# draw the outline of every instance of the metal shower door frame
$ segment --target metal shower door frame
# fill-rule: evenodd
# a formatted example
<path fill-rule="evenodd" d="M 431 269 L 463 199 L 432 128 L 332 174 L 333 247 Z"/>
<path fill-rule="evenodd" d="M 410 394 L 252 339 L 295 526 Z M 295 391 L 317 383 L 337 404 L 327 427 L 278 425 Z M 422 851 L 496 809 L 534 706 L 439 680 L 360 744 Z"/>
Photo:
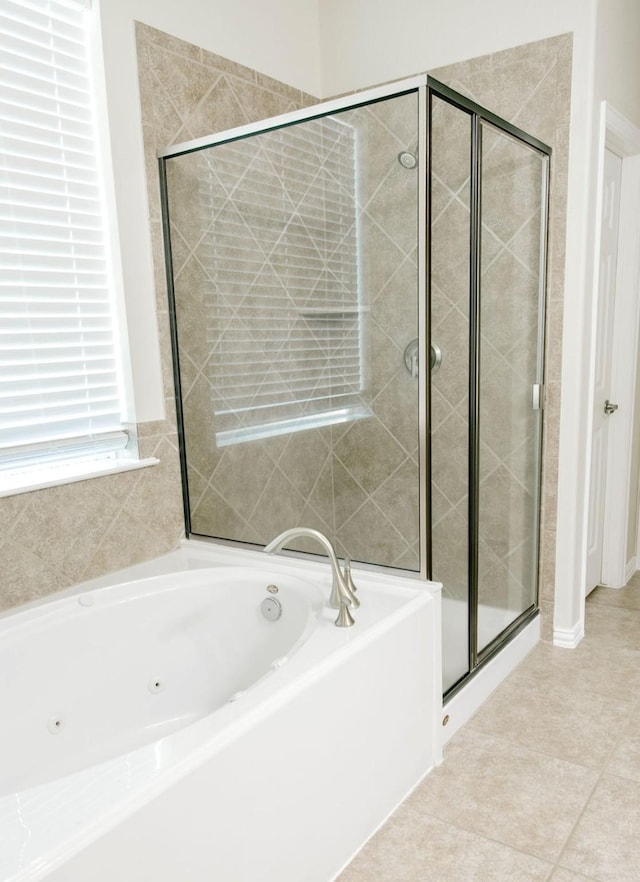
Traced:
<path fill-rule="evenodd" d="M 546 239 L 550 148 L 532 136 L 433 78 L 423 74 L 257 122 L 174 145 L 158 153 L 165 255 L 181 467 L 182 472 L 186 533 L 190 534 L 190 516 L 175 303 L 166 164 L 172 158 L 332 114 L 415 92 L 418 104 L 418 389 L 420 562 L 418 571 L 400 570 L 406 578 L 431 579 L 432 542 L 431 491 L 431 446 L 430 401 L 431 371 L 428 356 L 431 342 L 430 323 L 430 235 L 431 119 L 432 97 L 437 97 L 472 117 L 471 181 L 471 216 L 472 232 L 470 269 L 471 277 L 471 322 L 473 339 L 479 332 L 482 124 L 488 124 L 536 151 L 546 161 L 542 242 L 540 268 L 540 303 L 538 357 L 538 379 L 543 381 L 544 323 L 544 293 L 546 286 Z M 473 673 L 538 612 L 537 601 L 479 653 L 477 640 L 478 602 L 477 570 L 478 566 L 479 426 L 479 348 L 476 344 L 470 360 L 469 517 L 469 673 Z M 446 694 L 449 698 L 468 679 L 468 673 Z M 538 475 L 536 503 L 539 535 L 540 483 Z M 368 568 L 377 571 L 388 571 L 393 568 L 370 564 Z M 535 454 L 540 461 L 540 433 Z"/>
<path fill-rule="evenodd" d="M 170 146 L 157 153 L 163 225 L 163 237 L 174 379 L 186 536 L 190 536 L 191 524 L 179 356 L 178 334 L 171 240 L 167 164 L 168 160 L 215 146 L 275 130 L 412 93 L 416 93 L 418 110 L 418 192 L 417 243 L 418 337 L 418 389 L 419 549 L 419 570 L 396 570 L 408 578 L 427 580 L 430 555 L 430 517 L 429 406 L 428 358 L 429 322 L 427 298 L 427 192 L 427 74 L 415 76 L 253 123 Z M 390 571 L 394 568 L 373 564 L 364 564 L 367 568 L 376 571 Z M 249 543 L 219 539 L 219 542 L 255 547 Z"/>
<path fill-rule="evenodd" d="M 482 184 L 482 126 L 486 124 L 536 152 L 543 160 L 540 263 L 539 268 L 537 370 L 537 387 L 544 388 L 544 341 L 550 164 L 551 148 L 536 138 L 430 76 L 427 80 L 427 259 L 427 317 L 425 327 L 430 341 L 429 321 L 431 298 L 431 219 L 430 189 L 432 170 L 431 142 L 433 95 L 469 115 L 471 124 L 470 189 L 470 282 L 469 410 L 468 553 L 468 672 L 444 694 L 449 699 L 467 682 L 468 678 L 486 662 L 513 636 L 538 614 L 538 582 L 536 578 L 536 597 L 534 602 L 484 648 L 478 650 L 478 601 L 479 474 L 480 439 L 479 435 L 480 365 L 481 234 L 482 228 L 481 188 Z M 537 471 L 535 487 L 535 503 L 537 527 L 533 569 L 537 574 L 539 562 L 542 418 L 535 439 Z M 427 521 L 428 577 L 432 579 L 431 519 Z M 429 370 L 428 385 L 430 390 L 431 378 Z"/>

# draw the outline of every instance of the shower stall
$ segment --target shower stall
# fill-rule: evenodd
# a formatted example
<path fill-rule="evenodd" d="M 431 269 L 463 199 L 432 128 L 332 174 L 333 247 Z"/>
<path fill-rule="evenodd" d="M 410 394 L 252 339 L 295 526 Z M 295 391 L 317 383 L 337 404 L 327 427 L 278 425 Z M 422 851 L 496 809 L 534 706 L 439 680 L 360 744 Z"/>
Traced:
<path fill-rule="evenodd" d="M 187 535 L 262 546 L 288 527 L 318 528 L 353 560 L 443 582 L 443 690 L 449 696 L 537 612 L 537 596 L 547 201 L 549 147 L 430 78 L 422 76 L 170 148 L 159 157 Z M 299 539 L 290 550 L 310 554 L 317 550 Z"/>

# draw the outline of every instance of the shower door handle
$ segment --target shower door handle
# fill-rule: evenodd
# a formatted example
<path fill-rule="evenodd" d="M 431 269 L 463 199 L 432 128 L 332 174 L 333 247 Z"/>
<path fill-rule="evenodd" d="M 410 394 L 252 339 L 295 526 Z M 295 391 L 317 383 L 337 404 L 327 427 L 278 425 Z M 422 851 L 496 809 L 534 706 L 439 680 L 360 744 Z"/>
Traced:
<path fill-rule="evenodd" d="M 532 384 L 532 410 L 542 410 L 544 407 L 544 384 Z"/>
<path fill-rule="evenodd" d="M 604 412 L 606 415 L 610 415 L 614 413 L 619 409 L 619 405 L 611 402 L 607 399 L 604 405 Z"/>

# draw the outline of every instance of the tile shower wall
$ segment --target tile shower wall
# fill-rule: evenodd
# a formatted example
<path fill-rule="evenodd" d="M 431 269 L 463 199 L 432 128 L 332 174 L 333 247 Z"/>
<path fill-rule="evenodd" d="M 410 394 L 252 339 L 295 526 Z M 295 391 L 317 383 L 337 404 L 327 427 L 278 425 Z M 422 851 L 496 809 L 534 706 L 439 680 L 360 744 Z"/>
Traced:
<path fill-rule="evenodd" d="M 543 635 L 549 640 L 553 613 L 556 525 L 561 353 L 566 221 L 566 208 L 572 41 L 570 35 L 563 35 L 433 71 L 434 77 L 552 146 L 550 202 L 545 371 L 546 399 L 544 417 L 541 526 L 540 603 L 543 614 Z M 461 498 L 460 492 L 454 497 L 447 475 L 435 476 L 435 481 L 444 480 L 448 484 L 434 492 L 441 525 L 455 514 Z M 486 462 L 494 463 L 482 480 L 498 479 L 501 473 L 511 473 L 515 463 L 500 455 L 500 450 L 487 450 Z M 444 321 L 466 326 L 464 311 L 457 306 Z M 447 566 L 454 572 L 459 555 L 453 546 Z M 511 370 L 508 360 L 501 358 L 495 364 L 495 370 Z M 437 401 L 448 413 L 454 402 Z M 456 393 L 443 389 L 437 390 L 444 395 Z M 460 423 L 460 431 L 463 435 L 467 428 Z M 494 317 L 494 322 L 499 322 L 499 311 Z M 440 333 L 448 333 L 448 328 L 441 328 Z M 461 418 L 458 407 L 456 417 Z"/>
<path fill-rule="evenodd" d="M 333 533 L 332 484 L 322 479 L 331 451 L 329 429 L 286 430 L 300 421 L 321 420 L 336 406 L 358 406 L 359 364 L 350 369 L 348 356 L 359 346 L 354 135 L 350 126 L 323 119 L 218 146 L 206 151 L 169 160 L 167 169 L 176 302 L 192 528 L 198 534 L 265 543 L 277 532 L 300 523 Z M 326 205 L 333 209 L 330 221 L 325 220 Z"/>
<path fill-rule="evenodd" d="M 168 161 L 168 181 L 192 527 L 195 533 L 264 544 L 283 529 L 298 525 L 319 528 L 357 559 L 412 568 L 418 567 L 417 381 L 406 370 L 402 351 L 417 334 L 417 172 L 396 162 L 399 151 L 417 149 L 417 106 L 415 94 L 234 143 Z M 335 371 L 343 340 L 346 353 L 358 350 L 360 376 L 332 406 L 352 406 L 361 416 L 331 427 L 253 438 L 246 430 L 261 413 L 273 433 L 276 417 L 304 418 L 310 403 L 297 402 L 296 348 L 305 347 L 304 359 L 314 356 L 323 376 Z M 239 392 L 263 406 L 256 412 L 225 413 Z M 221 444 L 220 433 L 230 429 L 243 436 L 242 443 Z M 334 341 L 326 365 L 318 345 L 326 338 Z M 347 310 L 341 315 L 321 312 L 330 308 Z M 220 406 L 219 388 L 229 392 Z"/>
<path fill-rule="evenodd" d="M 136 23 L 136 33 L 144 141 L 145 147 L 158 314 L 166 398 L 173 412 L 175 407 L 173 378 L 156 153 L 170 145 L 297 109 L 314 101 L 312 97 L 250 69 L 172 37 L 141 23 Z M 212 435 L 201 433 L 199 444 L 195 440 L 188 449 L 191 462 L 189 477 L 192 510 L 197 510 L 197 517 L 217 526 L 223 524 L 233 538 L 255 541 L 261 530 L 260 524 L 252 525 L 249 532 L 241 503 L 234 510 L 225 497 L 249 501 L 256 490 L 247 486 L 249 475 L 260 474 L 265 485 L 258 492 L 266 491 L 273 497 L 275 510 L 289 498 L 269 452 L 256 456 L 254 451 L 246 458 L 250 445 L 237 445 L 231 448 L 237 455 L 227 457 L 223 468 L 216 472 L 215 488 L 208 483 L 212 475 Z M 182 236 L 174 241 L 174 266 L 179 286 L 192 292 L 189 308 L 183 315 L 186 333 L 182 337 L 190 342 L 181 361 L 182 394 L 200 403 L 200 413 L 205 414 L 211 411 L 210 386 L 206 378 L 206 362 L 210 353 L 201 349 L 198 332 L 207 322 L 204 293 L 208 278 L 187 225 L 182 223 Z M 299 503 L 308 487 L 309 473 L 302 472 L 294 499 Z"/>
<path fill-rule="evenodd" d="M 359 173 L 361 212 L 361 248 L 367 359 L 367 403 L 372 417 L 332 429 L 336 539 L 354 559 L 416 570 L 419 566 L 418 382 L 405 367 L 404 348 L 418 336 L 417 224 L 418 212 L 417 168 L 405 169 L 397 160 L 401 152 L 417 153 L 417 98 L 411 94 L 351 111 L 348 117 L 359 132 L 362 153 Z"/>
<path fill-rule="evenodd" d="M 404 243 L 396 242 L 392 225 L 382 228 L 371 222 L 374 241 L 372 278 L 380 273 L 371 290 L 379 308 L 369 319 L 372 374 L 386 373 L 388 388 L 380 397 L 374 432 L 359 440 L 357 423 L 343 436 L 339 429 L 274 439 L 258 455 L 264 466 L 258 492 L 271 502 L 270 511 L 255 518 L 254 487 L 247 486 L 247 446 L 241 444 L 213 483 L 210 472 L 191 476 L 192 501 L 217 532 L 237 535 L 258 543 L 274 533 L 273 524 L 308 523 L 341 535 L 356 557 L 368 557 L 360 542 L 367 531 L 377 530 L 375 543 L 399 565 L 415 566 L 417 557 L 415 445 L 398 444 L 389 427 L 400 419 L 394 385 L 406 396 L 408 375 L 397 367 L 412 324 L 415 254 Z M 547 408 L 545 416 L 542 523 L 541 606 L 551 613 L 555 548 L 555 490 L 557 479 L 557 460 L 565 207 L 571 56 L 571 37 L 559 37 L 434 71 L 434 76 L 552 145 L 554 149 L 551 193 L 549 307 L 547 314 Z M 139 25 L 140 53 L 150 52 L 150 64 L 141 63 L 141 83 L 151 178 L 154 174 L 154 152 L 159 146 L 247 121 L 247 82 L 265 83 L 259 76 Z M 205 118 L 202 127 L 183 121 L 178 112 L 194 83 L 186 71 L 193 68 L 196 83 L 202 74 L 201 63 L 218 64 L 221 82 L 216 102 L 202 101 L 210 85 L 195 88 L 196 118 Z M 286 89 L 278 101 L 272 92 L 262 111 L 250 116 L 257 119 L 313 100 Z M 387 477 L 382 484 L 366 450 L 390 438 Z M 408 147 L 395 124 L 384 124 L 379 133 L 396 150 Z M 157 255 L 161 254 L 158 205 L 152 188 L 152 224 Z M 172 77 L 172 64 L 162 71 L 162 63 L 182 53 L 177 86 Z M 166 314 L 161 296 L 158 302 L 165 336 L 164 354 L 168 362 Z M 384 186 L 378 195 L 388 210 L 395 205 Z M 167 105 L 166 89 L 173 89 L 176 98 Z M 290 447 L 286 469 L 281 459 L 285 447 Z M 436 504 L 447 505 L 435 487 Z M 159 291 L 163 269 L 161 261 L 158 265 Z M 394 270 L 384 275 L 392 257 Z M 187 384 L 195 379 L 187 367 Z M 453 314 L 448 318 L 455 333 Z M 248 460 L 255 467 L 255 453 Z"/>

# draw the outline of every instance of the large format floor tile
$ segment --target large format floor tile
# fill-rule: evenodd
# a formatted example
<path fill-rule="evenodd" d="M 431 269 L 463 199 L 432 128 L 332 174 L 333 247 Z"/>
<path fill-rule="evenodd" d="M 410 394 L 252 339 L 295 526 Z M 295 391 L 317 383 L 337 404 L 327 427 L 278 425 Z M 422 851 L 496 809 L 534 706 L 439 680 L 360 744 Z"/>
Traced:
<path fill-rule="evenodd" d="M 562 669 L 557 668 L 555 677 L 540 682 L 527 671 L 516 671 L 483 706 L 468 725 L 470 729 L 552 756 L 600 770 L 607 761 L 632 710 L 632 700 L 607 696 L 601 692 L 592 692 L 582 684 L 564 682 Z M 524 694 L 527 698 L 526 702 L 521 700 Z"/>
<path fill-rule="evenodd" d="M 616 589 L 601 587 L 596 588 L 589 596 L 589 600 L 590 604 L 600 604 L 632 610 L 640 610 L 640 574 L 636 573 L 624 589 Z"/>
<path fill-rule="evenodd" d="M 525 882 L 640 882 L 640 578 L 638 574 L 626 590 L 597 589 L 587 602 L 586 637 L 574 651 L 540 644 L 446 747 L 444 764 L 431 773 L 340 876 L 339 882 Z"/>
<path fill-rule="evenodd" d="M 588 647 L 595 651 L 613 646 L 619 649 L 625 649 L 640 652 L 640 627 L 638 627 L 638 611 L 594 603 L 590 603 L 587 623 Z"/>
<path fill-rule="evenodd" d="M 545 882 L 551 869 L 551 864 L 498 843 L 430 817 L 403 806 L 361 852 L 340 877 L 340 882 L 437 882 L 533 882 Z"/>
<path fill-rule="evenodd" d="M 588 875 L 599 882 L 637 882 L 640 877 L 640 783 L 605 774 L 601 779 L 574 832 L 560 861 L 563 867 Z"/>
<path fill-rule="evenodd" d="M 549 882 L 593 882 L 593 877 L 587 877 L 581 874 L 577 874 L 563 868 L 557 868 L 550 878 Z"/>
<path fill-rule="evenodd" d="M 560 680 L 567 688 L 575 690 L 585 689 L 591 692 L 597 692 L 609 697 L 629 698 L 640 694 L 640 651 L 617 646 L 615 639 L 607 641 L 597 640 L 591 635 L 591 607 L 588 603 L 587 635 L 577 648 L 569 650 L 552 646 L 546 643 L 540 643 L 514 674 L 526 673 L 532 677 L 542 686 L 554 686 Z M 523 695 L 521 702 L 525 704 Z"/>
<path fill-rule="evenodd" d="M 597 778 L 596 773 L 587 768 L 492 738 L 466 728 L 457 734 L 448 746 L 444 763 L 432 772 L 407 800 L 406 805 L 418 812 L 422 812 L 544 859 L 554 861 L 571 831 Z"/>
<path fill-rule="evenodd" d="M 633 780 L 640 783 L 640 708 L 636 708 L 622 734 L 606 768 L 607 773 Z"/>

